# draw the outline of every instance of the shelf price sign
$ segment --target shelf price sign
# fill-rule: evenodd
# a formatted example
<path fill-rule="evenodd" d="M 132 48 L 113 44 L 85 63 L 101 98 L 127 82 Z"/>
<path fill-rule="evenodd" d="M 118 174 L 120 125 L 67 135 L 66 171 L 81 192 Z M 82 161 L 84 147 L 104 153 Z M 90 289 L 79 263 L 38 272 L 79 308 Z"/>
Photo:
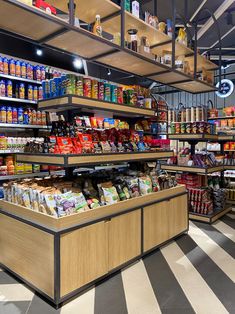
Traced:
<path fill-rule="evenodd" d="M 234 89 L 234 85 L 232 81 L 227 79 L 223 79 L 222 81 L 221 79 L 220 90 L 216 92 L 216 95 L 221 98 L 226 98 L 230 96 L 233 93 Z M 219 81 L 216 86 L 218 89 L 219 87 Z"/>

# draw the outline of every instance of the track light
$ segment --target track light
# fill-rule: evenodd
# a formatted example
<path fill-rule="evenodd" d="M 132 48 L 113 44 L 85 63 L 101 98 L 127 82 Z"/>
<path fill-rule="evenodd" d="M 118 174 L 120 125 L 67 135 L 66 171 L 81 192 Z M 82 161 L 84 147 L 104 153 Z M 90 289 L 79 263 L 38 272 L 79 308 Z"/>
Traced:
<path fill-rule="evenodd" d="M 43 51 L 41 49 L 37 49 L 36 52 L 37 56 L 42 56 L 43 55 Z"/>
<path fill-rule="evenodd" d="M 111 70 L 109 68 L 108 71 L 107 75 L 110 76 L 111 76 Z"/>
<path fill-rule="evenodd" d="M 80 69 L 84 66 L 83 65 L 82 59 L 78 58 L 73 61 L 73 65 L 76 69 Z"/>

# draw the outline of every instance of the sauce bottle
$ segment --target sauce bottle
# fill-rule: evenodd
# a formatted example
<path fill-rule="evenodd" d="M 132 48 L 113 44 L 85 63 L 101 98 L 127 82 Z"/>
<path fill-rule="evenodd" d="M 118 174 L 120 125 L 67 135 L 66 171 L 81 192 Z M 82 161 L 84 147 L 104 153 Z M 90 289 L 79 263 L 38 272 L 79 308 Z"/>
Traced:
<path fill-rule="evenodd" d="M 100 20 L 100 15 L 96 15 L 96 19 L 93 29 L 93 33 L 98 36 L 101 37 L 102 37 L 102 28 Z"/>

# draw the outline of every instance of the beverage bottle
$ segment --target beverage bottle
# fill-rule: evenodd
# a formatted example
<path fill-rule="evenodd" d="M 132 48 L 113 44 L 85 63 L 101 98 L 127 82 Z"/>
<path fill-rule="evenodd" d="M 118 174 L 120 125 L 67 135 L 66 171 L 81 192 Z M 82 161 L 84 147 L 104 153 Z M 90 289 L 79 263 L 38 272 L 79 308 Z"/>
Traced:
<path fill-rule="evenodd" d="M 93 33 L 98 36 L 102 37 L 102 28 L 100 19 L 100 15 L 96 15 L 96 19 L 93 29 Z"/>

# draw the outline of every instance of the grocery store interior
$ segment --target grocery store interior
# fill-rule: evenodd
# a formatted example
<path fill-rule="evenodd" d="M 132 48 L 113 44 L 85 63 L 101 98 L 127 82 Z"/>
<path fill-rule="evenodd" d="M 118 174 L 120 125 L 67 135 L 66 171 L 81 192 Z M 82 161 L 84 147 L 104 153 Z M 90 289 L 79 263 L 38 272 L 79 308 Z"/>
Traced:
<path fill-rule="evenodd" d="M 235 313 L 235 53 L 235 0 L 0 0 L 0 314 L 192 314 L 214 314 Z"/>

